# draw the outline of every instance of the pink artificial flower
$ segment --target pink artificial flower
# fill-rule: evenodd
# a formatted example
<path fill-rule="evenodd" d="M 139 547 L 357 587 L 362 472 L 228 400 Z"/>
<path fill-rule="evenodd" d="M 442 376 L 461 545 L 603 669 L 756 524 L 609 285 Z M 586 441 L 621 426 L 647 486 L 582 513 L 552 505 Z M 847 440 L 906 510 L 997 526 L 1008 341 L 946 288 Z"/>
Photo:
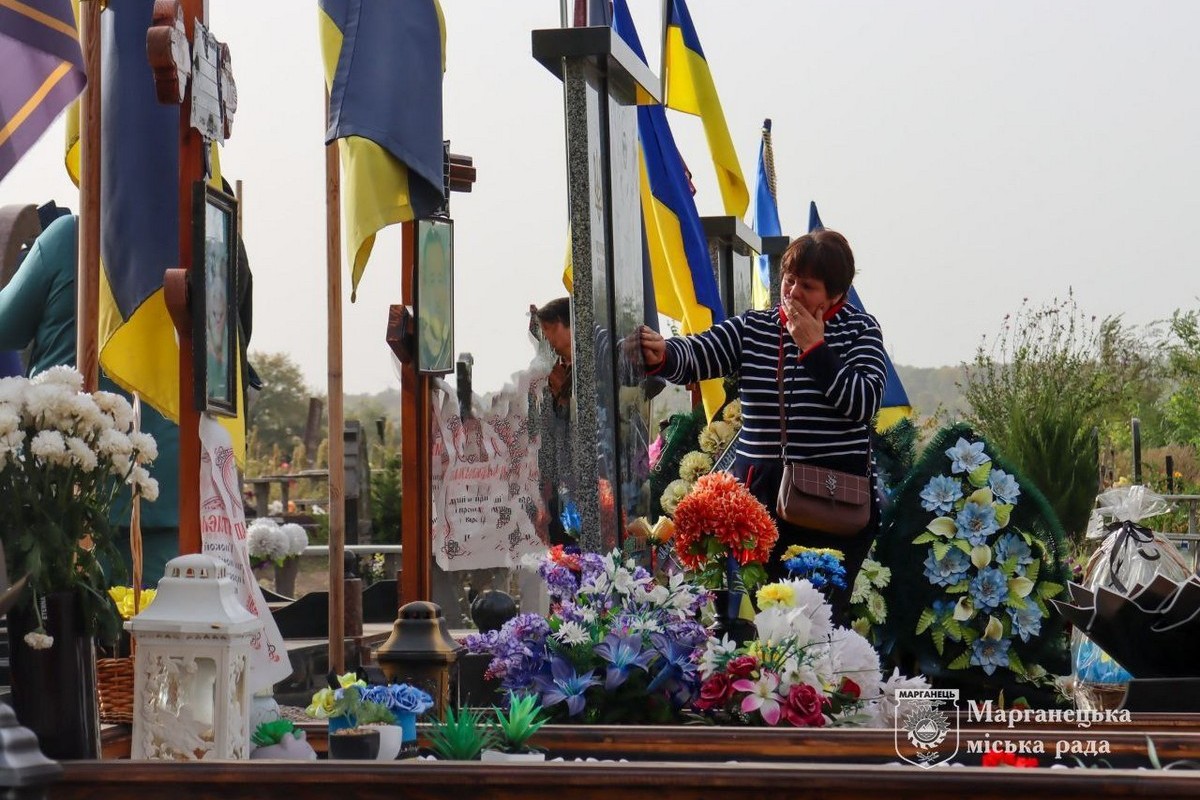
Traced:
<path fill-rule="evenodd" d="M 783 698 L 776 692 L 780 682 L 779 676 L 766 670 L 762 670 L 759 679 L 755 681 L 744 679 L 736 681 L 732 686 L 735 690 L 749 693 L 742 699 L 741 710 L 744 714 L 758 711 L 766 723 L 773 726 L 779 722 L 782 708 L 780 702 Z"/>

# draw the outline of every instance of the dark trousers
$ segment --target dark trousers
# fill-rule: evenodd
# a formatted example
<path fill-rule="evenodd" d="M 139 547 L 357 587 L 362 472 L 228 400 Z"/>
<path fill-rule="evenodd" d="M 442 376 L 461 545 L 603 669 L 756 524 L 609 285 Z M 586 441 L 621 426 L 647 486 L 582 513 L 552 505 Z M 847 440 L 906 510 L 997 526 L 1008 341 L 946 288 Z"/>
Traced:
<path fill-rule="evenodd" d="M 768 509 L 779 530 L 779 539 L 765 568 L 771 581 L 787 578 L 787 570 L 780 558 L 787 548 L 794 545 L 816 548 L 829 548 L 841 551 L 844 556 L 843 563 L 846 573 L 844 589 L 831 588 L 825 593 L 833 609 L 833 623 L 845 626 L 849 626 L 849 607 L 854 581 L 879 530 L 879 507 L 873 500 L 872 514 L 868 525 L 856 535 L 849 537 L 834 536 L 794 525 L 778 518 L 775 512 L 782 471 L 781 462 L 758 462 L 750 463 L 738 461 L 734 466 L 733 473 L 748 486 L 752 494 Z"/>

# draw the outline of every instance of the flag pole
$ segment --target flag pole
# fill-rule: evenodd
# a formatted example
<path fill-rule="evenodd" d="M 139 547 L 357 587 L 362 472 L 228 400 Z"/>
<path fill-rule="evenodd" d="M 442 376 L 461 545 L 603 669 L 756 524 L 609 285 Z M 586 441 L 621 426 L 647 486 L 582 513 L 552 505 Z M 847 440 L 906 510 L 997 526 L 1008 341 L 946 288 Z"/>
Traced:
<path fill-rule="evenodd" d="M 328 348 L 327 355 L 328 443 L 329 586 L 329 667 L 339 674 L 344 672 L 344 544 L 345 538 L 344 477 L 344 447 L 342 301 L 340 205 L 340 178 L 338 140 L 326 144 L 325 159 L 327 248 L 327 314 Z M 328 116 L 329 97 L 326 91 L 326 120 Z"/>
<path fill-rule="evenodd" d="M 98 388 L 98 319 L 100 252 L 101 103 L 102 99 L 101 80 L 100 0 L 82 0 L 80 8 L 80 39 L 84 57 L 87 80 L 80 104 L 80 212 L 78 230 L 78 257 L 76 279 L 76 305 L 78 322 L 76 326 L 76 365 L 84 380 L 84 391 L 92 392 Z"/>

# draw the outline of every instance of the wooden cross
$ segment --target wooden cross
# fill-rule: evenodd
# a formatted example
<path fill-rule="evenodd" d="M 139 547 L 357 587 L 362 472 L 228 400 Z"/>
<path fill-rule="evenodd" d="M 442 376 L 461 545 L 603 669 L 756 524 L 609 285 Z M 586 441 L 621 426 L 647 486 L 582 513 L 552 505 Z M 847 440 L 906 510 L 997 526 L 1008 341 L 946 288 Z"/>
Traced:
<path fill-rule="evenodd" d="M 228 47 L 216 40 L 204 25 L 205 0 L 156 0 L 147 39 L 147 53 L 155 78 L 157 96 L 161 103 L 180 106 L 179 151 L 179 268 L 168 269 L 164 277 L 164 296 L 179 339 L 179 548 L 181 554 L 197 553 L 201 550 L 199 487 L 200 454 L 199 415 L 194 402 L 193 340 L 188 298 L 188 274 L 193 266 L 192 243 L 193 185 L 208 178 L 210 141 L 222 141 L 229 136 L 236 107 L 236 87 L 233 80 Z"/>

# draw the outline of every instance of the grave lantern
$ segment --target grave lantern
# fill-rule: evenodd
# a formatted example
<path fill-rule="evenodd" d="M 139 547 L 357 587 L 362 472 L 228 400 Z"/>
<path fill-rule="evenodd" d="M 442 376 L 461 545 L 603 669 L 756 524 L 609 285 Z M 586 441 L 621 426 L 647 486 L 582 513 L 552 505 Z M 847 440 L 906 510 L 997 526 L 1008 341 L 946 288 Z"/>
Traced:
<path fill-rule="evenodd" d="M 250 695 L 247 681 L 252 637 L 261 633 L 262 623 L 238 602 L 234 586 L 223 563 L 207 555 L 195 554 L 178 557 L 167 563 L 154 603 L 125 624 L 136 644 L 132 758 L 182 761 L 248 758 Z"/>
<path fill-rule="evenodd" d="M 463 647 L 450 636 L 440 607 L 435 603 L 424 601 L 413 601 L 401 607 L 391 635 L 375 652 L 375 660 L 390 683 L 403 683 L 425 690 L 434 700 L 433 714 L 440 719 L 449 705 L 451 674 Z"/>

